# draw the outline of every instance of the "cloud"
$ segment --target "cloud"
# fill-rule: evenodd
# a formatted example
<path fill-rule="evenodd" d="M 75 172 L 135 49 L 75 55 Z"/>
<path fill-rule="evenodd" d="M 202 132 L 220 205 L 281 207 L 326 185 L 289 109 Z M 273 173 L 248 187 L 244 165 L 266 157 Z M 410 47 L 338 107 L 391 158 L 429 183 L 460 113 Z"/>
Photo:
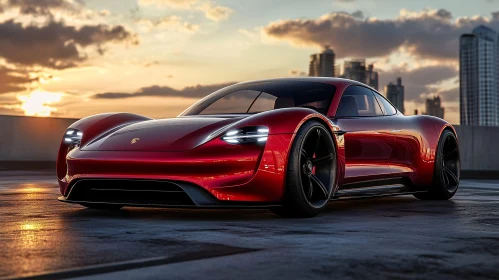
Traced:
<path fill-rule="evenodd" d="M 227 20 L 231 16 L 234 11 L 228 7 L 215 4 L 211 1 L 201 2 L 197 0 L 139 0 L 139 5 L 144 6 L 155 6 L 159 8 L 166 8 L 168 7 L 180 9 L 197 10 L 203 12 L 206 18 L 216 22 Z"/>
<path fill-rule="evenodd" d="M 161 86 L 157 85 L 146 87 L 144 87 L 133 93 L 116 92 L 112 92 L 100 93 L 94 95 L 93 98 L 98 99 L 119 99 L 137 97 L 175 97 L 196 98 L 200 98 L 205 96 L 217 90 L 235 83 L 222 83 L 224 84 L 202 85 L 198 85 L 189 87 L 179 90 L 166 86 Z"/>
<path fill-rule="evenodd" d="M 263 28 L 264 34 L 275 39 L 289 42 L 295 45 L 310 46 L 322 46 L 327 44 L 332 46 L 338 57 L 379 57 L 386 56 L 402 47 L 406 48 L 412 54 L 420 58 L 427 58 L 453 60 L 457 60 L 459 38 L 461 34 L 471 32 L 474 27 L 481 24 L 487 25 L 499 30 L 499 16 L 495 13 L 493 17 L 484 17 L 460 18 L 454 19 L 449 11 L 441 9 L 439 10 L 424 10 L 420 12 L 401 11 L 401 15 L 395 19 L 376 19 L 372 18 L 360 19 L 358 14 L 354 15 L 339 12 L 327 14 L 316 19 L 291 19 L 272 22 Z"/>
<path fill-rule="evenodd" d="M 192 5 L 199 1 L 197 0 L 139 0 L 138 3 L 142 6 L 155 6 L 161 8 L 169 7 L 188 8 L 192 7 Z"/>
<path fill-rule="evenodd" d="M 25 26 L 12 20 L 9 20 L 4 22 L 0 23 L 0 56 L 4 58 L 11 63 L 26 66 L 33 66 L 37 65 L 49 68 L 62 69 L 76 66 L 87 59 L 86 55 L 81 49 L 91 46 L 96 47 L 102 54 L 104 45 L 108 43 L 117 43 L 138 44 L 137 36 L 120 25 L 112 26 L 103 24 L 95 25 L 86 25 L 79 27 L 69 26 L 62 22 L 50 22 L 44 26 L 37 26 L 33 25 Z"/>
<path fill-rule="evenodd" d="M 82 3 L 69 0 L 5 0 L 2 2 L 0 2 L 0 6 L 1 10 L 12 8 L 17 8 L 21 14 L 30 15 L 52 15 L 52 12 L 56 10 L 77 13 L 81 11 L 83 7 Z"/>
<path fill-rule="evenodd" d="M 443 101 L 446 102 L 458 102 L 459 100 L 460 94 L 459 87 L 455 87 L 450 89 L 438 92 L 438 96 L 439 94 L 441 96 Z"/>
<path fill-rule="evenodd" d="M 203 11 L 206 17 L 207 18 L 211 20 L 216 22 L 220 21 L 227 20 L 234 11 L 231 8 L 214 4 L 210 2 L 207 2 L 197 8 L 202 11 Z"/>
<path fill-rule="evenodd" d="M 26 72 L 14 70 L 0 65 L 0 94 L 5 93 L 17 92 L 22 91 L 27 89 L 28 84 L 33 81 Z"/>
<path fill-rule="evenodd" d="M 402 68 L 395 69 L 379 73 L 380 79 L 379 83 L 382 88 L 390 82 L 396 82 L 396 77 L 402 77 L 402 81 L 405 88 L 405 101 L 411 101 L 422 102 L 422 96 L 439 92 L 438 86 L 442 82 L 456 77 L 458 73 L 456 68 L 451 66 L 440 65 L 438 66 L 428 66 L 419 68 L 412 70 L 406 70 Z M 446 93 L 446 97 L 445 100 L 450 100 L 455 98 L 450 96 L 450 93 Z"/>
<path fill-rule="evenodd" d="M 150 29 L 155 28 L 165 28 L 170 29 L 179 30 L 192 33 L 199 31 L 199 25 L 188 23 L 190 22 L 183 21 L 181 17 L 175 15 L 171 15 L 158 20 L 154 20 L 144 19 L 137 20 L 137 23 L 141 24 L 145 26 Z"/>
<path fill-rule="evenodd" d="M 364 17 L 365 17 L 363 12 L 359 10 L 352 12 L 351 15 L 352 17 L 360 19 L 364 19 Z"/>

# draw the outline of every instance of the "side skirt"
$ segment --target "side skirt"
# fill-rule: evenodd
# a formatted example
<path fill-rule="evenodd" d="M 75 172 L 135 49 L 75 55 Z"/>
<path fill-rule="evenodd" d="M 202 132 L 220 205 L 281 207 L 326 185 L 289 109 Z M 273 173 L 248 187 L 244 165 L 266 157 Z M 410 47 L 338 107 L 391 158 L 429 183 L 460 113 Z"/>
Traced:
<path fill-rule="evenodd" d="M 358 199 L 390 196 L 412 194 L 420 192 L 426 192 L 419 190 L 415 190 L 412 186 L 411 182 L 405 178 L 390 178 L 392 179 L 387 179 L 367 181 L 360 182 L 342 185 L 340 188 L 331 199 L 332 200 Z"/>

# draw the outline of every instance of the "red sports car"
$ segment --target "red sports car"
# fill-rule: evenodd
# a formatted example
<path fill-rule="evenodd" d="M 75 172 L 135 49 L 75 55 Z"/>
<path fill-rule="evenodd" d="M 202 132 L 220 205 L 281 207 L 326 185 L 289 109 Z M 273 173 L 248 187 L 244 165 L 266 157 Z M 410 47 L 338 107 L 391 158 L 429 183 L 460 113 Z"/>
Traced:
<path fill-rule="evenodd" d="M 57 174 L 62 195 L 60 201 L 80 204 L 92 208 L 112 209 L 127 206 L 166 207 L 265 207 L 283 216 L 310 217 L 320 213 L 332 199 L 412 194 L 417 198 L 427 200 L 447 200 L 455 194 L 459 185 L 460 167 L 459 148 L 455 130 L 447 121 L 431 116 L 404 116 L 376 90 L 355 81 L 331 78 L 299 78 L 266 80 L 241 83 L 224 88 L 205 97 L 175 118 L 155 119 L 128 113 L 112 113 L 95 115 L 79 120 L 68 128 L 62 140 L 57 162 Z"/>

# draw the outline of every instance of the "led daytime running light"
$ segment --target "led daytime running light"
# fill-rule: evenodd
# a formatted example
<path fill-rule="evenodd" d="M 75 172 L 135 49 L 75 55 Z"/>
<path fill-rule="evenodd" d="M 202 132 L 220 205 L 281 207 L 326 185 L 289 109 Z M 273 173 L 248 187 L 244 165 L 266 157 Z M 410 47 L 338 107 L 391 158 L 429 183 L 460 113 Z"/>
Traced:
<path fill-rule="evenodd" d="M 78 146 L 81 142 L 83 135 L 83 133 L 77 130 L 73 129 L 68 129 L 65 134 L 64 141 L 66 144 L 70 144 L 76 146 Z"/>
<path fill-rule="evenodd" d="M 246 127 L 238 129 L 230 130 L 223 135 L 222 140 L 232 144 L 260 143 L 264 143 L 267 141 L 269 133 L 269 128 L 262 126 L 257 126 L 255 127 Z"/>

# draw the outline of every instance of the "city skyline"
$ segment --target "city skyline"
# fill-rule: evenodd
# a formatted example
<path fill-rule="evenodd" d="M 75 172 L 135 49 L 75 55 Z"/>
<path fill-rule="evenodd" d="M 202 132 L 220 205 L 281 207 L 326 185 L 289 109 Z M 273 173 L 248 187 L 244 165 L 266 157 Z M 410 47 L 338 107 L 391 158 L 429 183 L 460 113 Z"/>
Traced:
<path fill-rule="evenodd" d="M 398 77 L 404 78 L 406 113 L 424 107 L 425 99 L 436 94 L 441 97 L 448 121 L 459 124 L 459 37 L 482 24 L 499 30 L 499 8 L 494 1 L 480 0 L 476 4 L 468 3 L 456 5 L 451 0 L 431 1 L 386 1 L 358 0 L 350 1 L 330 0 L 305 2 L 276 0 L 271 2 L 260 0 L 242 3 L 226 0 L 133 0 L 113 1 L 81 0 L 47 1 L 16 1 L 0 0 L 0 35 L 3 39 L 0 47 L 0 114 L 25 115 L 48 115 L 58 117 L 80 117 L 107 111 L 128 111 L 154 117 L 172 117 L 203 96 L 221 87 L 236 82 L 256 79 L 307 75 L 307 56 L 318 51 L 325 45 L 330 45 L 336 54 L 337 63 L 361 57 L 366 57 L 366 64 L 374 64 L 378 72 L 380 89 Z"/>

